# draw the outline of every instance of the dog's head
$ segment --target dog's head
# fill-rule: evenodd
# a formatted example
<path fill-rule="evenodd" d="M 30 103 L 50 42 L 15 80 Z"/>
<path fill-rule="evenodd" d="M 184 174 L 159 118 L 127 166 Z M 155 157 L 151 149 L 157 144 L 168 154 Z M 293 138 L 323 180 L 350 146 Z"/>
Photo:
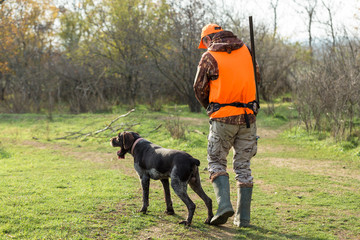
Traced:
<path fill-rule="evenodd" d="M 126 132 L 119 133 L 117 137 L 114 137 L 110 139 L 110 145 L 113 147 L 120 147 L 120 149 L 117 153 L 119 159 L 124 159 L 125 154 L 130 151 L 132 146 L 136 139 L 140 138 L 139 134 L 138 134 L 134 132 L 128 132 L 124 131 Z"/>

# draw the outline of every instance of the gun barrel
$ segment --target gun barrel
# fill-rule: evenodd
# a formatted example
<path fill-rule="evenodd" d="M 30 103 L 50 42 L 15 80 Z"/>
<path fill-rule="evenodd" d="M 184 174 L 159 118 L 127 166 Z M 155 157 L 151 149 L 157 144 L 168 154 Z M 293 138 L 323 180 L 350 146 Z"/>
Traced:
<path fill-rule="evenodd" d="M 256 100 L 259 106 L 258 106 L 260 109 L 260 103 L 258 89 L 258 83 L 256 65 L 256 61 L 255 44 L 253 28 L 253 21 L 252 16 L 249 16 L 249 22 L 250 32 L 251 48 L 251 52 L 253 64 L 254 72 L 255 81 L 256 89 Z"/>

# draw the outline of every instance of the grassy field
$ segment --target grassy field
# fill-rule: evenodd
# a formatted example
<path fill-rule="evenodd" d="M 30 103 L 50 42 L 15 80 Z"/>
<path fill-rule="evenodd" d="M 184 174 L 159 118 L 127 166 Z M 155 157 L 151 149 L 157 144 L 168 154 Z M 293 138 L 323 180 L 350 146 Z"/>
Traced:
<path fill-rule="evenodd" d="M 176 215 L 168 216 L 164 213 L 165 207 L 163 190 L 159 181 L 152 181 L 150 189 L 150 204 L 147 216 L 137 212 L 141 207 L 141 187 L 133 165 L 132 155 L 127 155 L 125 160 L 117 160 L 116 150 L 109 145 L 109 138 L 117 134 L 108 130 L 93 136 L 70 139 L 55 139 L 80 131 L 84 133 L 102 129 L 118 116 L 128 111 L 119 109 L 107 114 L 54 115 L 50 122 L 45 115 L 27 114 L 0 114 L 0 239 L 275 239 L 360 239 L 360 147 L 349 149 L 326 139 L 320 140 L 315 136 L 309 136 L 296 126 L 296 113 L 286 105 L 279 107 L 279 112 L 274 118 L 260 114 L 257 120 L 259 140 L 258 153 L 252 161 L 252 170 L 255 181 L 252 205 L 252 228 L 241 229 L 232 225 L 232 218 L 222 227 L 210 226 L 203 223 L 206 217 L 206 206 L 189 188 L 189 192 L 197 207 L 192 226 L 186 227 L 176 224 L 187 216 L 186 206 L 172 193 Z M 208 120 L 206 115 L 189 113 L 183 106 L 165 108 L 162 112 L 148 112 L 145 107 L 138 107 L 136 111 L 114 123 L 114 127 L 136 131 L 149 140 L 164 147 L 185 150 L 201 161 L 200 170 L 203 188 L 213 200 L 216 208 L 215 197 L 211 184 L 208 179 L 206 155 Z M 235 183 L 230 154 L 228 159 L 231 185 L 231 196 L 234 206 L 236 201 Z M 185 137 L 178 139 L 172 138 L 169 130 L 185 129 Z"/>

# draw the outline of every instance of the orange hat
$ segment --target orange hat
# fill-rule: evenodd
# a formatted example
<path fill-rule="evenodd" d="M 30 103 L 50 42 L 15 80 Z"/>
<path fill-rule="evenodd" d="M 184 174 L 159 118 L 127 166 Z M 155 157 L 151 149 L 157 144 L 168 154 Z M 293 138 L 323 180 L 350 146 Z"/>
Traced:
<path fill-rule="evenodd" d="M 200 43 L 198 48 L 202 48 L 206 49 L 206 46 L 203 44 L 202 39 L 206 36 L 210 34 L 215 33 L 222 31 L 224 30 L 218 25 L 216 24 L 212 24 L 212 23 L 207 25 L 202 28 L 201 37 Z"/>

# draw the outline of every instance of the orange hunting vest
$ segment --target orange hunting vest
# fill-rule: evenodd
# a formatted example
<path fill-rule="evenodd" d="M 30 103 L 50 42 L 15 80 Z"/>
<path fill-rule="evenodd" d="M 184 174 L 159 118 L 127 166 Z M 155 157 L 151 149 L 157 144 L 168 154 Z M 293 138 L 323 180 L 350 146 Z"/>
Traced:
<path fill-rule="evenodd" d="M 218 65 L 219 73 L 219 77 L 215 80 L 210 80 L 210 87 L 209 102 L 224 104 L 236 102 L 247 103 L 254 101 L 256 98 L 256 89 L 254 75 L 254 70 L 250 53 L 247 47 L 245 45 L 238 50 L 233 50 L 230 54 L 226 52 L 220 52 L 208 51 L 215 59 Z M 210 118 L 220 118 L 244 114 L 246 109 L 246 114 L 253 114 L 253 111 L 248 108 L 241 108 L 233 106 L 223 106 L 218 111 L 211 113 Z"/>

